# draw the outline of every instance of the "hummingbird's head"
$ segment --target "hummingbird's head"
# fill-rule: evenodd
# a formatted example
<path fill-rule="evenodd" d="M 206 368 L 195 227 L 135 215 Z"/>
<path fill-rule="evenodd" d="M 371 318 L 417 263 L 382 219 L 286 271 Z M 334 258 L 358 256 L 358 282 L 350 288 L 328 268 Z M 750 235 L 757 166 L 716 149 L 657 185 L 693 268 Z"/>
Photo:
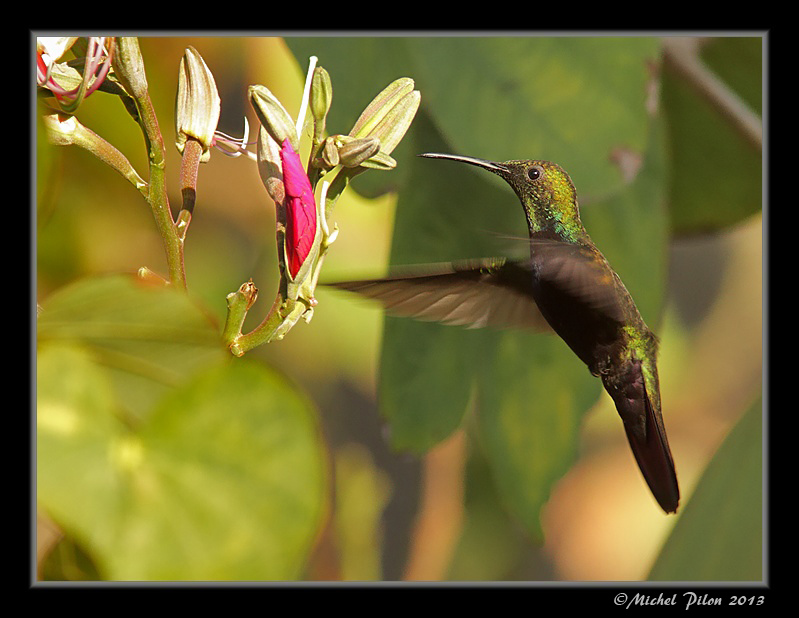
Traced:
<path fill-rule="evenodd" d="M 427 153 L 419 155 L 428 158 L 446 159 L 470 164 L 491 171 L 504 179 L 513 189 L 521 201 L 527 220 L 530 233 L 554 235 L 567 240 L 575 240 L 585 233 L 580 218 L 576 191 L 568 174 L 557 164 L 541 160 L 514 160 L 502 162 L 496 162 L 471 157 L 433 153 Z"/>

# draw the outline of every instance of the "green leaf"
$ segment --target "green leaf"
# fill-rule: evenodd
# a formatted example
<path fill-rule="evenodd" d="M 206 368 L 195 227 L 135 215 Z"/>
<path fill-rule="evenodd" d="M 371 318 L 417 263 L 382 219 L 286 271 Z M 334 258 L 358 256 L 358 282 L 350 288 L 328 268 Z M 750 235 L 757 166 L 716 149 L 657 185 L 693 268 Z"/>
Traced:
<path fill-rule="evenodd" d="M 328 126 L 332 133 L 356 119 L 362 108 L 378 90 L 398 76 L 412 77 L 422 96 L 422 106 L 431 113 L 446 142 L 448 152 L 500 160 L 516 158 L 543 158 L 557 162 L 569 170 L 585 195 L 602 196 L 619 189 L 624 183 L 617 165 L 611 161 L 611 152 L 620 147 L 640 153 L 645 150 L 648 133 L 647 91 L 659 61 L 658 40 L 652 37 L 359 37 L 309 38 L 287 39 L 287 43 L 300 61 L 314 53 L 332 77 L 334 96 Z M 402 144 L 392 156 L 398 161 L 397 171 L 379 176 L 372 174 L 354 186 L 360 191 L 366 186 L 375 193 L 375 183 L 394 186 L 405 180 L 403 168 L 411 151 Z M 358 71 L 352 71 L 352 58 L 358 58 Z"/>
<path fill-rule="evenodd" d="M 479 449 L 469 449 L 464 482 L 464 506 L 463 529 L 451 561 L 447 579 L 451 581 L 499 581 L 513 579 L 513 567 L 521 560 L 530 556 L 531 548 L 528 535 L 508 515 L 508 511 L 500 506 L 501 500 L 497 492 L 494 478 L 483 454 Z"/>
<path fill-rule="evenodd" d="M 474 387 L 474 372 L 494 331 L 472 330 L 388 317 L 385 322 L 381 360 L 380 398 L 381 412 L 390 422 L 392 443 L 395 448 L 423 452 L 448 436 L 460 425 Z M 502 231 L 501 221 L 514 219 L 523 231 L 522 211 L 509 189 L 504 191 L 463 166 L 414 158 L 409 165 L 412 182 L 399 198 L 396 211 L 394 240 L 392 244 L 391 261 L 395 264 L 414 264 L 472 257 L 483 257 L 497 254 L 497 238 L 485 230 Z M 422 113 L 409 137 L 415 147 L 423 151 L 440 147 L 441 141 L 428 119 Z M 504 197 L 507 204 L 487 209 L 486 204 L 501 203 Z"/>
<path fill-rule="evenodd" d="M 478 440 L 483 448 L 503 502 L 511 512 L 536 539 L 542 538 L 539 520 L 540 509 L 548 499 L 552 486 L 568 469 L 576 457 L 580 423 L 583 414 L 596 400 L 601 389 L 599 384 L 562 341 L 550 336 L 511 332 L 497 333 L 496 345 L 490 353 L 486 352 L 479 371 L 480 396 L 477 411 Z"/>
<path fill-rule="evenodd" d="M 381 414 L 389 421 L 391 445 L 397 450 L 423 453 L 447 437 L 460 426 L 474 388 L 474 366 L 485 345 L 485 332 L 466 331 L 451 326 L 387 317 L 384 328 L 379 393 Z"/>
<path fill-rule="evenodd" d="M 374 462 L 367 449 L 360 445 L 349 443 L 339 449 L 335 455 L 336 511 L 333 525 L 335 541 L 339 554 L 341 579 L 345 581 L 370 581 L 382 579 L 381 557 L 382 553 L 382 519 L 385 508 L 391 496 L 391 483 L 388 477 Z"/>
<path fill-rule="evenodd" d="M 762 75 L 763 61 L 763 49 L 765 41 L 763 37 L 738 37 L 730 36 L 713 38 L 702 48 L 701 53 L 703 60 L 722 79 L 758 114 L 762 114 L 763 94 L 763 79 Z"/>
<path fill-rule="evenodd" d="M 127 275 L 110 275 L 80 280 L 61 289 L 45 300 L 37 326 L 38 342 L 42 344 L 58 341 L 74 341 L 83 343 L 99 362 L 110 369 L 121 403 L 132 420 L 141 418 L 168 389 L 179 384 L 198 370 L 228 358 L 217 330 L 200 307 L 185 294 L 170 288 L 153 287 Z"/>
<path fill-rule="evenodd" d="M 323 518 L 325 467 L 319 431 L 311 405 L 280 377 L 259 365 L 241 361 L 207 370 L 167 393 L 135 431 L 118 417 L 119 400 L 106 369 L 93 361 L 93 353 L 76 345 L 50 343 L 39 350 L 37 380 L 37 495 L 40 506 L 89 552 L 103 577 L 112 580 L 284 580 L 298 577 Z"/>
<path fill-rule="evenodd" d="M 758 399 L 730 432 L 706 469 L 649 575 L 650 580 L 691 581 L 763 581 L 763 516 L 762 400 Z"/>
<path fill-rule="evenodd" d="M 652 123 L 647 149 L 637 163 L 640 167 L 631 182 L 621 191 L 600 201 L 581 205 L 581 217 L 593 240 L 619 275 L 633 298 L 644 319 L 654 328 L 658 323 L 665 298 L 669 255 L 669 215 L 667 205 L 666 179 L 668 175 L 664 121 L 659 118 Z"/>
<path fill-rule="evenodd" d="M 664 71 L 662 91 L 663 107 L 668 120 L 671 161 L 673 176 L 670 199 L 672 229 L 677 235 L 711 231 L 737 223 L 762 209 L 762 153 L 754 149 L 733 127 L 723 115 L 682 80 L 668 71 Z M 762 39 L 730 37 L 711 40 L 704 51 L 710 68 L 719 72 L 729 84 L 739 89 L 740 95 L 758 110 L 762 99 Z"/>
<path fill-rule="evenodd" d="M 641 153 L 646 149 L 649 119 L 646 107 L 647 84 L 658 61 L 658 43 L 656 38 L 572 37 L 450 37 L 445 39 L 424 37 L 408 40 L 408 47 L 416 63 L 413 75 L 427 105 L 454 153 L 498 160 L 539 158 L 557 162 L 569 171 L 584 197 L 605 195 L 620 188 L 623 182 L 619 169 L 610 159 L 611 152 L 619 146 Z"/>

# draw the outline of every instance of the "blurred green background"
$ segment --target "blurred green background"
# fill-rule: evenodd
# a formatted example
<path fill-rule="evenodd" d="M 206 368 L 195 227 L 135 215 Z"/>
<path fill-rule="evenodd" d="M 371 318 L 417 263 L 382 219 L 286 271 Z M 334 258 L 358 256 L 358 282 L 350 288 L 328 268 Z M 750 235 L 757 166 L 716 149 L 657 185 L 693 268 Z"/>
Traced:
<path fill-rule="evenodd" d="M 140 39 L 151 93 L 167 147 L 167 177 L 173 208 L 180 203 L 173 119 L 178 62 L 187 45 L 196 47 L 214 74 L 223 102 L 219 130 L 240 135 L 244 114 L 258 126 L 245 98 L 248 84 L 265 84 L 296 116 L 309 54 L 331 74 L 334 94 L 328 130 L 345 134 L 370 99 L 395 77 L 412 76 L 422 94 L 422 110 L 396 154 L 398 170 L 363 174 L 338 202 L 333 218 L 341 231 L 326 260 L 323 281 L 384 274 L 392 263 L 403 264 L 519 252 L 506 236 L 524 234 L 523 218 L 512 194 L 488 177 L 412 157 L 430 148 L 493 159 L 548 158 L 569 169 L 578 190 L 585 227 L 621 275 L 661 342 L 660 369 L 664 414 L 684 496 L 679 515 L 668 518 L 657 508 L 636 468 L 612 405 L 586 371 L 549 338 L 516 333 L 476 332 L 386 318 L 375 305 L 321 288 L 313 321 L 298 324 L 283 341 L 259 347 L 235 379 L 188 376 L 183 398 L 167 387 L 159 404 L 164 417 L 196 418 L 196 435 L 179 424 L 120 442 L 125 466 L 165 438 L 186 447 L 151 466 L 163 494 L 140 488 L 144 474 L 134 473 L 133 501 L 102 505 L 116 514 L 143 509 L 112 521 L 140 532 L 123 539 L 111 529 L 102 543 L 85 536 L 86 523 L 69 519 L 81 491 L 52 491 L 40 475 L 66 460 L 42 463 L 57 447 L 39 445 L 39 484 L 63 510 L 40 509 L 41 578 L 285 579 L 560 580 L 761 580 L 761 501 L 762 271 L 761 156 L 661 62 L 662 48 L 657 37 L 380 38 L 152 37 Z M 73 306 L 58 296 L 70 284 L 113 273 L 134 273 L 141 265 L 165 274 L 165 257 L 148 205 L 130 185 L 83 150 L 51 147 L 38 135 L 37 299 L 47 313 L 70 317 Z M 316 501 L 295 512 L 308 515 L 284 570 L 267 570 L 244 551 L 196 546 L 197 533 L 207 526 L 235 529 L 259 537 L 259 516 L 273 523 L 267 505 L 233 494 L 234 509 L 211 513 L 229 481 L 201 468 L 177 472 L 198 436 L 227 429 L 237 405 L 235 384 L 250 378 L 278 399 L 277 408 L 296 409 L 296 423 L 274 422 L 309 439 L 302 462 L 319 457 L 302 481 L 314 487 Z M 197 205 L 185 248 L 188 286 L 201 314 L 222 329 L 226 295 L 252 277 L 261 292 L 245 326 L 253 328 L 267 312 L 277 285 L 273 208 L 253 163 L 215 153 L 200 171 Z M 763 39 L 755 36 L 714 38 L 703 46 L 703 60 L 757 113 L 761 113 Z M 74 398 L 50 383 L 69 369 L 89 365 L 109 349 L 95 343 L 89 353 L 56 343 L 58 323 L 51 317 L 39 348 L 39 399 L 56 409 L 63 398 L 92 408 L 105 406 L 93 380 Z M 140 132 L 117 99 L 97 94 L 87 99 L 77 114 L 83 123 L 118 147 L 146 177 L 146 154 Z M 181 538 L 158 565 L 133 563 L 125 557 L 159 550 L 152 521 Z M 206 383 L 205 399 L 227 402 L 195 416 L 180 403 Z M 257 483 L 271 482 L 269 457 L 256 474 L 257 453 L 241 459 L 242 475 Z M 165 483 L 173 471 L 180 490 L 191 487 L 204 496 L 201 508 Z M 626 176 L 620 161 L 633 162 L 633 175 Z M 128 436 L 129 427 L 113 427 L 113 436 Z M 158 317 L 194 312 L 182 307 Z M 141 495 L 160 507 L 142 508 Z M 225 558 L 204 566 L 208 554 Z M 119 298 L 138 293 L 121 286 Z M 116 312 L 110 298 L 96 301 Z"/>

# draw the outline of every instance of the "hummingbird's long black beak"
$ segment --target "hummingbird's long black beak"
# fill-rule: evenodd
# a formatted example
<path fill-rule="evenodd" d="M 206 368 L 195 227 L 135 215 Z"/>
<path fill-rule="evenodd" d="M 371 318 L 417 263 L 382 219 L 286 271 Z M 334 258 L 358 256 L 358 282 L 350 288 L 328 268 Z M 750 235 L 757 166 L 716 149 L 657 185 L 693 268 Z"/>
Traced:
<path fill-rule="evenodd" d="M 507 172 L 507 169 L 502 164 L 483 159 L 472 157 L 447 154 L 437 153 L 423 153 L 418 155 L 425 158 L 442 159 L 465 163 L 479 167 L 497 173 Z"/>

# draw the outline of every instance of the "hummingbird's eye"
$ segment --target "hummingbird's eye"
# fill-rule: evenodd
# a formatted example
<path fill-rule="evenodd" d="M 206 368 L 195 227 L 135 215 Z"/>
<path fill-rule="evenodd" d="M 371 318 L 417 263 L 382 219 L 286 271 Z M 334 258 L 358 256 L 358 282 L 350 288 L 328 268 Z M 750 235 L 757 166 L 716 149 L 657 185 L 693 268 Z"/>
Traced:
<path fill-rule="evenodd" d="M 527 171 L 527 176 L 531 181 L 535 181 L 539 179 L 543 174 L 543 170 L 540 166 L 536 166 L 530 167 Z"/>

